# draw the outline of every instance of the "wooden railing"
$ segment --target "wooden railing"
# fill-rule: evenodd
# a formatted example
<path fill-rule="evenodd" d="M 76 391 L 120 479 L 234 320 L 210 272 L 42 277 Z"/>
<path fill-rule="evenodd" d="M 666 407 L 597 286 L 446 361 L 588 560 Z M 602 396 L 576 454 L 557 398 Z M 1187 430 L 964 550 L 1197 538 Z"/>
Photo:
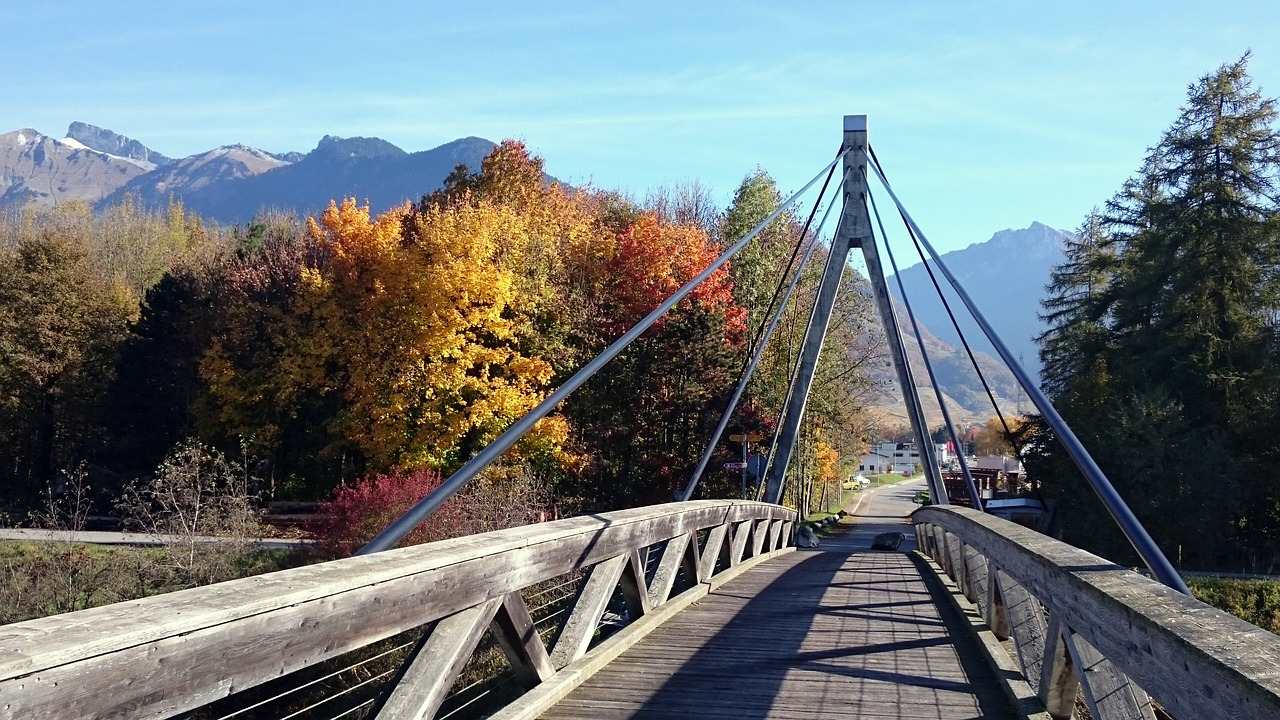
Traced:
<path fill-rule="evenodd" d="M 1012 523 L 965 508 L 933 506 L 919 509 L 913 516 L 919 549 L 933 558 L 976 606 L 997 639 L 1011 641 L 1026 681 L 1053 718 L 1070 718 L 1080 689 L 1093 719 L 1154 718 L 1152 699 L 1171 716 L 1180 720 L 1211 718 L 1280 718 L 1280 637 L 1091 554 Z"/>
<path fill-rule="evenodd" d="M 794 511 L 768 504 L 739 501 L 695 501 L 567 519 L 346 559 L 0 627 L 0 717 L 25 719 L 162 718 L 184 713 L 370 644 L 422 626 L 432 627 L 383 699 L 381 717 L 432 718 L 482 636 L 490 629 L 510 663 L 531 689 L 498 714 L 504 718 L 535 716 L 652 628 L 742 570 L 774 554 L 793 550 Z M 571 606 L 548 644 L 536 630 L 521 590 L 576 571 L 584 575 Z M 620 592 L 631 623 L 602 642 L 597 626 L 607 604 Z"/>

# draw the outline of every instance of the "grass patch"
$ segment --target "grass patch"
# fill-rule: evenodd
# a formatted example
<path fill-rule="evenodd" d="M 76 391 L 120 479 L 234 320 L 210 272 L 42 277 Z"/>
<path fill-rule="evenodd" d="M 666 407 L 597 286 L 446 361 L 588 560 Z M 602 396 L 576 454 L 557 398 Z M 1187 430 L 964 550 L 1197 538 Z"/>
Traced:
<path fill-rule="evenodd" d="M 919 472 L 910 476 L 905 476 L 900 473 L 881 473 L 868 476 L 874 483 L 881 485 L 888 485 L 895 484 L 914 479 L 920 476 Z"/>
<path fill-rule="evenodd" d="M 806 523 L 815 523 L 838 514 L 856 494 L 858 490 L 843 490 L 839 498 L 822 511 L 811 513 L 802 520 Z"/>
<path fill-rule="evenodd" d="M 1187 578 L 1186 582 L 1196 597 L 1206 603 L 1273 633 L 1280 634 L 1280 581 L 1221 578 Z"/>
<path fill-rule="evenodd" d="M 8 541 L 0 543 L 0 624 L 12 623 L 170 592 L 191 586 L 190 574 L 172 564 L 164 549 L 97 545 L 81 543 Z M 312 561 L 312 554 L 305 551 L 266 549 L 251 549 L 238 553 L 228 561 L 226 548 L 210 546 L 202 549 L 196 561 L 219 570 L 209 578 L 213 582 L 250 576 L 303 565 Z"/>

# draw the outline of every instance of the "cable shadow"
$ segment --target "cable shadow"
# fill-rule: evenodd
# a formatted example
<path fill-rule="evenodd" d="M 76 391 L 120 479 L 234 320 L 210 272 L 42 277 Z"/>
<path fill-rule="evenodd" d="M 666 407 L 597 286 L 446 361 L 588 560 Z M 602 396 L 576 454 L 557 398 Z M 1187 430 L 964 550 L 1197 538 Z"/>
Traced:
<path fill-rule="evenodd" d="M 575 701 L 573 717 L 602 716 L 636 718 L 680 717 L 731 718 L 762 718 L 781 713 L 786 716 L 861 713 L 880 706 L 892 717 L 916 717 L 911 707 L 893 705 L 886 697 L 930 693 L 949 704 L 973 696 L 981 717 L 1010 717 L 1008 707 L 995 689 L 995 676 L 972 656 L 956 669 L 952 650 L 960 633 L 950 634 L 936 617 L 894 613 L 922 603 L 921 594 L 940 600 L 934 590 L 910 586 L 920 571 L 900 553 L 850 552 L 846 543 L 842 548 L 791 555 L 777 561 L 794 563 L 771 580 L 751 587 L 751 572 L 730 584 L 730 592 L 717 591 L 699 603 L 703 610 L 692 609 L 668 622 L 652 646 L 635 648 L 644 665 L 621 668 L 591 693 Z M 863 588 L 844 591 L 912 595 L 902 601 L 822 604 L 829 589 L 857 584 Z M 692 654 L 685 647 L 703 642 Z"/>

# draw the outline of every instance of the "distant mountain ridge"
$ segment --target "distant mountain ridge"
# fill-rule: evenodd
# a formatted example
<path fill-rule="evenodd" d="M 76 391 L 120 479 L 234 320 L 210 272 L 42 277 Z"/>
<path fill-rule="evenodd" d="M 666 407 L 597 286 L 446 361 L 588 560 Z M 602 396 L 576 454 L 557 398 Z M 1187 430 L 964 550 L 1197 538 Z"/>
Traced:
<path fill-rule="evenodd" d="M 1010 350 L 1032 376 L 1038 378 L 1040 369 L 1038 347 L 1034 340 L 1046 327 L 1038 316 L 1053 267 L 1063 262 L 1064 242 L 1071 234 L 1033 221 L 1027 228 L 997 231 L 988 241 L 971 244 L 963 249 L 945 253 L 941 257 Z M 917 318 L 944 342 L 958 347 L 960 341 L 924 267 L 918 264 L 900 271 Z M 996 355 L 985 336 L 950 289 L 942 275 L 936 272 L 939 281 L 948 292 L 948 299 L 964 333 L 974 347 Z M 896 281 L 889 278 L 890 292 L 901 301 Z"/>
<path fill-rule="evenodd" d="M 100 209 L 130 194 L 147 206 L 162 207 L 173 198 L 208 219 L 227 224 L 244 224 L 264 210 L 278 209 L 307 214 L 317 213 L 331 201 L 350 196 L 367 203 L 378 213 L 407 201 L 415 201 L 439 188 L 456 165 L 463 164 L 475 172 L 496 144 L 480 137 L 462 138 L 430 150 L 410 153 L 380 138 L 324 136 L 310 153 L 273 153 L 236 143 L 180 159 L 168 158 L 138 141 L 103 128 L 77 121 L 70 124 L 66 138 L 58 139 L 28 128 L 0 135 L 0 209 L 28 205 L 51 206 L 68 200 L 83 200 Z"/>

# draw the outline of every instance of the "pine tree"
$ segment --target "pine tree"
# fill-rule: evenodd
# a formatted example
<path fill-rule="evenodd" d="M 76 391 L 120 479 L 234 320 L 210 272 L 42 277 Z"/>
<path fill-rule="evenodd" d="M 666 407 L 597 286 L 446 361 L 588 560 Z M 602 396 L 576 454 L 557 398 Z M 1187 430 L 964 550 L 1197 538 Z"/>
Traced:
<path fill-rule="evenodd" d="M 1277 349 L 1275 322 L 1280 299 L 1280 230 L 1277 226 L 1277 174 L 1280 169 L 1280 135 L 1273 127 L 1277 112 L 1274 101 L 1262 97 L 1247 74 L 1248 55 L 1194 82 L 1178 118 L 1150 152 L 1138 174 L 1108 203 L 1103 216 L 1088 219 L 1065 264 L 1055 271 L 1045 317 L 1051 328 L 1041 339 L 1048 391 L 1093 450 L 1096 458 L 1168 554 L 1185 557 L 1189 565 L 1258 562 L 1280 539 L 1279 494 L 1265 478 L 1280 449 L 1273 429 Z"/>

